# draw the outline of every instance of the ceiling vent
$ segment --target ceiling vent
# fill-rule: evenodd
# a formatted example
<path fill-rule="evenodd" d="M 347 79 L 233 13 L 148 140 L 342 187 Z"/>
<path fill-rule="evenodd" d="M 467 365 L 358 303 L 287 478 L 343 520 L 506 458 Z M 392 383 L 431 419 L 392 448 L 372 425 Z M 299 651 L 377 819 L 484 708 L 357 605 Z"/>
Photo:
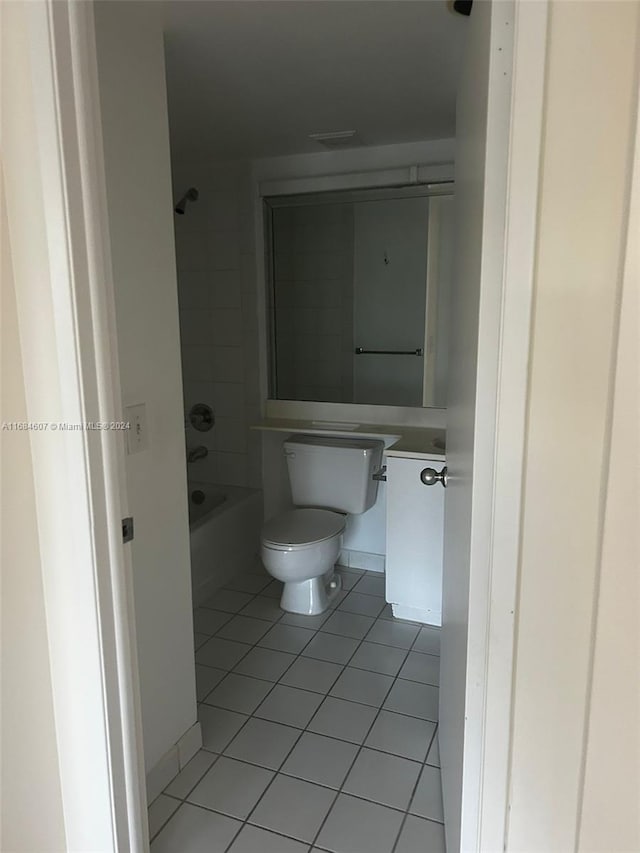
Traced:
<path fill-rule="evenodd" d="M 341 131 L 310 133 L 308 138 L 328 149 L 344 148 L 349 147 L 357 147 L 363 144 L 355 130 L 345 130 Z"/>

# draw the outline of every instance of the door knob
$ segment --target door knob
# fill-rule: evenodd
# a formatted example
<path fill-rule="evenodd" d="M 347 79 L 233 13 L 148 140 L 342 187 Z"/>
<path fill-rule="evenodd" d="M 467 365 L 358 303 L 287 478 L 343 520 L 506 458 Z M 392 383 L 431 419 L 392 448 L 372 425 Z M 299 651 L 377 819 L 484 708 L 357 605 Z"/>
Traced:
<path fill-rule="evenodd" d="M 437 472 L 434 468 L 428 467 L 422 470 L 420 474 L 420 478 L 423 484 L 431 486 L 439 482 L 445 487 L 447 486 L 447 466 L 444 466 L 441 472 Z"/>

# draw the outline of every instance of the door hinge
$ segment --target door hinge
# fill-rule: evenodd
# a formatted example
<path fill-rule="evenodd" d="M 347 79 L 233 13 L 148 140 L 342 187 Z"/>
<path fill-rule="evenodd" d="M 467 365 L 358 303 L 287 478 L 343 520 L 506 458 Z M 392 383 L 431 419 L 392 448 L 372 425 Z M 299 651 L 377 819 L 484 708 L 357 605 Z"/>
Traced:
<path fill-rule="evenodd" d="M 122 531 L 123 543 L 130 542 L 134 537 L 134 526 L 133 517 L 127 517 L 122 520 Z"/>

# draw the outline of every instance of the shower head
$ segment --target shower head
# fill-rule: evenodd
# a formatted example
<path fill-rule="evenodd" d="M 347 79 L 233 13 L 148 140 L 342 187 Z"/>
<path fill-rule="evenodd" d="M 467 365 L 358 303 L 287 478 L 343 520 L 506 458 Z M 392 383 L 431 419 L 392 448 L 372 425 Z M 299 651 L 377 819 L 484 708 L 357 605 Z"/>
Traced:
<path fill-rule="evenodd" d="M 198 190 L 194 187 L 190 187 L 187 191 L 177 203 L 174 208 L 175 213 L 182 215 L 185 213 L 186 205 L 188 201 L 197 201 L 199 194 Z"/>

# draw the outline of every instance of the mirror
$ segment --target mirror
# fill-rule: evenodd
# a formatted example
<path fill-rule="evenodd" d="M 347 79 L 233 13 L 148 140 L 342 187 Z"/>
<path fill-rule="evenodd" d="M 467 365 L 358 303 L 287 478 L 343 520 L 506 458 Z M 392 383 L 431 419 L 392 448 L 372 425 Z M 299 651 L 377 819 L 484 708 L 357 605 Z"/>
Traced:
<path fill-rule="evenodd" d="M 453 185 L 448 184 L 265 198 L 270 335 L 271 398 L 417 407 L 446 405 L 447 369 L 448 299 L 453 239 Z"/>

